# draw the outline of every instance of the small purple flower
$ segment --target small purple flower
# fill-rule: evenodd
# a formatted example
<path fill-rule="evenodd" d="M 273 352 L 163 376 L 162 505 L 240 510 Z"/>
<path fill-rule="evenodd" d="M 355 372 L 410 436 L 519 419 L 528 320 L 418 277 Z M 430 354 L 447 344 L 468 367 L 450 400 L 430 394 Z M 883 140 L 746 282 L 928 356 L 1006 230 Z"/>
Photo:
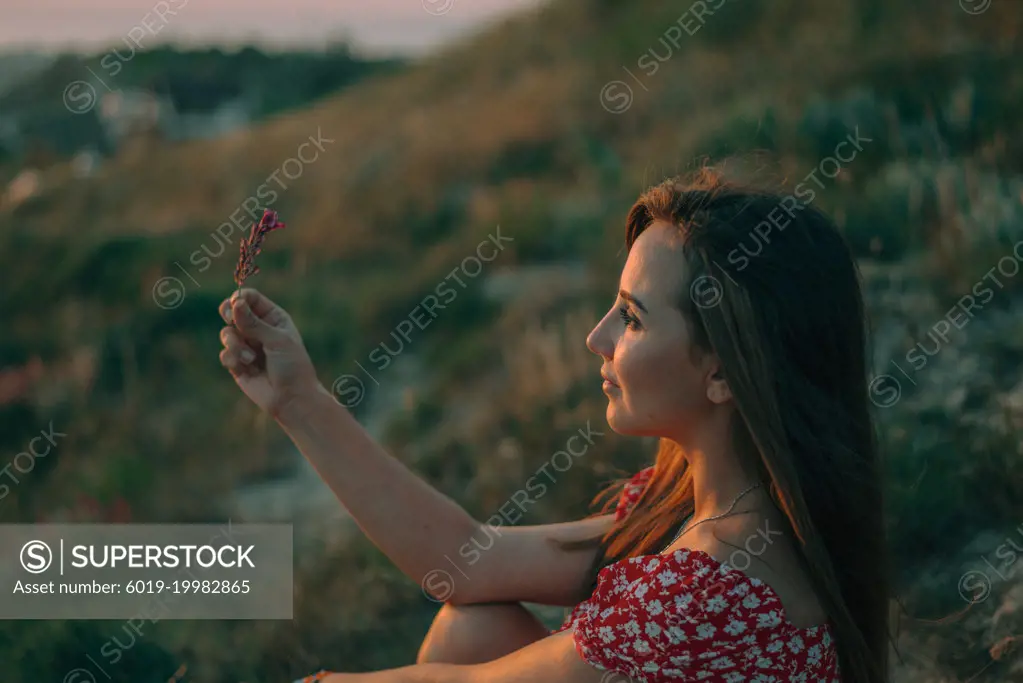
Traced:
<path fill-rule="evenodd" d="M 247 278 L 260 272 L 259 268 L 255 263 L 255 258 L 261 251 L 263 241 L 267 233 L 277 229 L 285 228 L 286 224 L 278 220 L 278 213 L 270 209 L 265 209 L 260 221 L 252 226 L 249 237 L 241 239 L 239 260 L 235 272 L 234 279 L 240 289 Z"/>

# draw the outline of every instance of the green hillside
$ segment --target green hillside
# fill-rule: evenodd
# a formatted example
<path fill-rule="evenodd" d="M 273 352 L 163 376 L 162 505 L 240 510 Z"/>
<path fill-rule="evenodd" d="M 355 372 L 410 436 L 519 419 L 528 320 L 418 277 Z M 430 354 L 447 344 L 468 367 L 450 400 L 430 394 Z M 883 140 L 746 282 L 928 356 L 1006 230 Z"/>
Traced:
<path fill-rule="evenodd" d="M 645 186 L 708 162 L 724 161 L 732 171 L 814 189 L 814 202 L 834 215 L 861 259 L 875 333 L 875 364 L 880 377 L 908 355 L 960 299 L 1023 240 L 1023 5 L 996 0 L 980 15 L 934 0 L 822 0 L 818 2 L 731 0 L 698 17 L 689 4 L 642 0 L 558 0 L 396 73 L 371 77 L 320 103 L 213 142 L 175 144 L 140 138 L 86 178 L 61 163 L 40 173 L 38 193 L 22 201 L 0 200 L 1 367 L 0 452 L 12 455 L 50 422 L 68 436 L 0 501 L 0 522 L 101 519 L 126 509 L 132 521 L 223 522 L 260 484 L 299 476 L 298 457 L 281 431 L 258 415 L 220 366 L 217 304 L 234 290 L 232 275 L 246 213 L 271 203 L 289 227 L 270 235 L 253 284 L 290 310 L 327 387 L 345 374 L 359 375 L 369 394 L 355 408 L 401 459 L 485 520 L 579 427 L 604 420 L 597 362 L 582 342 L 614 291 L 624 256 L 624 214 Z M 905 656 L 896 681 L 1006 681 L 1023 674 L 1009 638 L 1023 631 L 1020 581 L 1004 580 L 956 621 L 934 622 L 966 608 L 956 583 L 1018 526 L 1023 414 L 1023 277 L 1004 276 L 984 309 L 899 387 L 895 402 L 879 395 L 879 422 L 889 475 L 891 534 L 905 610 L 898 639 Z M 113 681 L 163 682 L 185 664 L 189 681 L 288 681 L 321 667 L 356 671 L 411 663 L 436 607 L 342 519 L 343 541 L 322 541 L 324 515 L 296 513 L 296 618 L 291 622 L 159 622 L 109 670 Z M 0 647 L 25 681 L 58 680 L 123 632 L 120 622 L 4 622 Z M 565 473 L 522 523 L 540 523 L 582 516 L 599 487 L 653 458 L 653 444 L 623 439 L 608 431 L 578 465 Z M 458 296 L 370 381 L 358 368 L 398 342 L 392 334 L 415 306 L 445 281 Z M 478 272 L 460 265 L 497 232 L 511 240 Z M 829 166 L 839 144 L 853 135 L 859 146 L 851 161 Z M 324 491 L 311 484 L 302 495 L 319 500 Z"/>

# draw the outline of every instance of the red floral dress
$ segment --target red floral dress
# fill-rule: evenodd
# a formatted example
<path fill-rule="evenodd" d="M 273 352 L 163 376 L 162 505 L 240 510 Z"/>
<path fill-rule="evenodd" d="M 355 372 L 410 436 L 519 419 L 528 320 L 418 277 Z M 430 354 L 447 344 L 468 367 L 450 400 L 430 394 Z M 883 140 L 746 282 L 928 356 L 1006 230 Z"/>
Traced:
<path fill-rule="evenodd" d="M 600 670 L 615 672 L 640 683 L 686 682 L 727 683 L 841 683 L 833 636 L 828 624 L 799 629 L 788 621 L 780 599 L 770 586 L 698 550 L 684 549 L 665 555 L 649 555 L 627 558 L 601 569 L 593 595 L 575 607 L 557 632 L 572 629 L 576 649 L 583 659 Z M 628 515 L 654 470 L 648 467 L 633 477 L 624 490 L 615 514 L 618 519 Z"/>
<path fill-rule="evenodd" d="M 555 633 L 572 629 L 576 650 L 583 659 L 599 670 L 616 673 L 640 683 L 841 683 L 833 636 L 828 624 L 801 629 L 788 622 L 781 600 L 768 585 L 737 570 L 699 550 L 685 549 L 666 555 L 647 555 L 625 559 L 604 568 L 598 575 L 597 586 L 590 598 L 577 605 Z M 651 466 L 637 473 L 626 485 L 614 514 L 619 521 L 631 511 L 654 471 Z M 331 672 L 321 671 L 294 683 L 316 683 Z"/>

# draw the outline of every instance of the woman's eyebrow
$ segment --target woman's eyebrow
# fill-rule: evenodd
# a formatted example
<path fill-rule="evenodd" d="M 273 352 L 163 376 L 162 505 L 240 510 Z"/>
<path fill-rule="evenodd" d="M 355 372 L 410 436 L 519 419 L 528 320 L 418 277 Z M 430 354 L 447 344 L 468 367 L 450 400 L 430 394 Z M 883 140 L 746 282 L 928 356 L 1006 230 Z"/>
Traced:
<path fill-rule="evenodd" d="M 619 296 L 623 299 L 632 303 L 639 308 L 642 312 L 648 312 L 646 308 L 642 303 L 642 302 L 627 291 L 623 289 L 619 289 Z"/>

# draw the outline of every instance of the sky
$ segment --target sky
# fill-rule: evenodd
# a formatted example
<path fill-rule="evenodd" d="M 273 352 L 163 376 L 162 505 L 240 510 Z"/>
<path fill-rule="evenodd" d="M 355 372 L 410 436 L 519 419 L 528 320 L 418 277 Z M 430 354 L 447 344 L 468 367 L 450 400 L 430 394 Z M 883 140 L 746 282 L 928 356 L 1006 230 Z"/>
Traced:
<path fill-rule="evenodd" d="M 131 33 L 142 48 L 173 40 L 188 43 L 228 45 L 243 42 L 270 42 L 284 46 L 319 46 L 333 39 L 348 38 L 361 52 L 420 54 L 509 14 L 540 4 L 541 0 L 0 0 L 0 50 L 35 48 L 70 48 L 99 49 L 121 45 Z"/>

